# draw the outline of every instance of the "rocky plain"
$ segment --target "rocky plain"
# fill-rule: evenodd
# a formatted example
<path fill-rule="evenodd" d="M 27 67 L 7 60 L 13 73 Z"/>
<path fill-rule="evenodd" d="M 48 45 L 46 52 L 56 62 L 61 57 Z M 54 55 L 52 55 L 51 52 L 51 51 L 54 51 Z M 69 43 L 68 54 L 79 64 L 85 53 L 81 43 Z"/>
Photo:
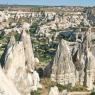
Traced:
<path fill-rule="evenodd" d="M 34 7 L 28 6 L 10 6 L 12 5 L 5 7 L 7 6 L 0 7 L 0 95 L 95 95 L 95 8 L 93 7 L 87 7 L 75 6 L 69 7 L 71 6 L 65 7 L 46 7 L 38 6 Z"/>

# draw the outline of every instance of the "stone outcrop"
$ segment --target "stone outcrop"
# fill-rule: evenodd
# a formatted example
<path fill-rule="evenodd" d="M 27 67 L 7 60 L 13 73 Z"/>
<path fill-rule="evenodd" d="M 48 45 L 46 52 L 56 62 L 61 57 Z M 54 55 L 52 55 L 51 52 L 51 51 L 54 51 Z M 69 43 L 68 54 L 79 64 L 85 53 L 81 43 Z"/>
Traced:
<path fill-rule="evenodd" d="M 52 72 L 51 77 L 52 80 L 64 85 L 71 83 L 73 85 L 75 85 L 75 69 L 74 64 L 73 64 L 71 55 L 69 47 L 67 44 L 68 43 L 64 40 L 60 40 L 62 41 L 60 42 L 55 56 L 52 68 Z"/>
<path fill-rule="evenodd" d="M 18 91 L 14 84 L 4 73 L 1 67 L 0 68 L 0 95 L 21 95 Z"/>
<path fill-rule="evenodd" d="M 24 30 L 21 35 L 20 41 L 16 42 L 14 37 L 11 37 L 11 38 L 8 44 L 5 52 L 3 53 L 5 54 L 4 58 L 4 62 L 3 62 L 4 64 L 3 69 L 4 67 L 4 71 L 7 77 L 13 81 L 15 85 L 18 90 L 22 95 L 26 95 L 30 94 L 31 90 L 38 90 L 36 89 L 40 87 L 41 89 L 41 85 L 39 83 L 40 79 L 38 73 L 34 70 L 35 66 L 34 68 L 35 61 L 34 63 L 34 57 L 32 47 L 30 36 L 31 35 L 27 34 Z"/>
<path fill-rule="evenodd" d="M 34 56 L 32 47 L 30 35 L 24 31 L 23 31 L 21 35 L 21 39 L 20 39 L 23 43 L 24 47 L 25 55 L 26 64 L 29 65 L 31 65 L 31 67 L 34 71 L 34 62 L 35 64 L 34 60 Z"/>
<path fill-rule="evenodd" d="M 28 87 L 27 78 L 27 74 L 25 64 L 26 61 L 25 56 L 24 46 L 22 41 L 16 42 L 14 44 L 14 40 L 12 39 L 10 39 L 10 41 L 7 46 L 7 51 L 5 57 L 5 59 L 4 64 L 5 62 L 4 70 L 6 75 L 11 79 L 12 79 L 16 86 L 19 91 L 25 95 L 27 93 L 29 93 L 29 91 L 23 90 L 30 87 Z"/>
<path fill-rule="evenodd" d="M 60 95 L 58 88 L 55 86 L 53 87 L 51 87 L 49 94 L 50 95 Z"/>
<path fill-rule="evenodd" d="M 24 51 L 23 42 L 16 42 L 18 43 L 14 42 L 15 41 L 11 39 L 8 45 L 8 47 L 5 57 L 5 64 L 4 69 L 5 67 L 5 72 L 10 78 L 14 79 L 17 71 L 15 70 L 22 69 L 22 70 L 25 69 L 25 63 L 24 65 L 25 61 L 25 55 Z"/>
<path fill-rule="evenodd" d="M 94 57 L 91 51 L 87 49 L 86 61 L 85 66 L 85 73 L 84 78 L 85 76 L 84 81 L 84 85 L 88 87 L 89 90 L 93 89 L 93 85 L 94 87 L 93 83 L 95 82 L 95 55 Z"/>
<path fill-rule="evenodd" d="M 91 38 L 91 33 L 90 28 L 82 37 L 80 40 L 80 42 L 78 42 L 78 46 L 75 51 L 76 51 L 72 57 L 73 57 L 73 63 L 75 64 L 76 70 L 76 79 L 81 85 L 85 86 L 89 89 L 92 89 L 93 87 L 93 83 L 95 80 L 95 73 L 94 75 L 95 71 L 95 62 L 94 64 L 95 60 L 95 57 L 92 52 L 91 45 L 92 47 Z"/>
<path fill-rule="evenodd" d="M 95 81 L 95 57 L 92 52 L 92 47 L 91 38 L 91 34 L 90 36 L 91 32 L 89 28 L 88 31 L 84 33 L 83 34 L 81 37 L 82 38 L 76 39 L 76 43 L 77 42 L 73 49 L 70 49 L 70 48 L 66 41 L 65 40 L 61 40 L 60 42 L 57 50 L 56 53 L 53 63 L 52 70 L 51 79 L 56 82 L 61 84 L 64 85 L 71 83 L 73 87 L 77 83 L 86 87 L 90 90 L 93 89 L 93 84 Z"/>
<path fill-rule="evenodd" d="M 31 73 L 28 73 L 28 79 L 29 79 L 30 85 L 32 91 L 33 90 L 33 91 L 37 91 L 37 88 L 42 88 L 41 84 L 39 83 L 40 82 L 39 74 L 37 73 L 37 71 L 33 71 L 32 74 Z M 33 80 L 32 82 L 31 80 Z M 32 76 L 32 77 L 31 77 Z M 32 79 L 31 78 L 32 78 Z"/>

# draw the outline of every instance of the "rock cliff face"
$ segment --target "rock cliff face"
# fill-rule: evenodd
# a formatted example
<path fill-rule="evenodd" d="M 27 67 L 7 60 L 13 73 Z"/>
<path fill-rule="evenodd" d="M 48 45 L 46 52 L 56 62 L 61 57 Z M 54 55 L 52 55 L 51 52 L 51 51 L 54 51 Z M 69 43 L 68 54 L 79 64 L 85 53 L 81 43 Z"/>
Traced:
<path fill-rule="evenodd" d="M 5 55 L 4 60 L 3 64 L 4 62 L 4 71 L 7 77 L 12 80 L 15 84 L 15 85 L 18 90 L 22 95 L 26 95 L 30 94 L 31 90 L 37 90 L 38 87 L 42 87 L 41 86 L 39 83 L 40 80 L 39 77 L 38 73 L 35 71 L 34 70 L 34 66 L 35 62 L 34 61 L 34 57 L 32 47 L 30 36 L 31 35 L 27 34 L 24 30 L 21 35 L 20 41 L 16 42 L 14 37 L 11 38 L 8 44 L 5 52 L 4 53 Z"/>
<path fill-rule="evenodd" d="M 84 85 L 88 87 L 89 91 L 91 89 L 93 89 L 93 84 L 95 81 L 95 55 L 94 57 L 91 51 L 87 49 L 86 61 L 85 66 L 85 70 L 84 81 Z"/>
<path fill-rule="evenodd" d="M 93 83 L 95 80 L 95 73 L 94 75 L 95 71 L 95 62 L 94 64 L 95 60 L 95 57 L 92 52 L 91 36 L 90 30 L 90 28 L 85 34 L 85 36 L 84 34 L 82 39 L 84 39 L 80 41 L 82 42 L 78 42 L 78 46 L 75 53 L 72 57 L 73 58 L 73 62 L 76 68 L 76 79 L 81 85 L 86 86 L 89 88 L 87 89 L 92 89 L 93 87 Z"/>
<path fill-rule="evenodd" d="M 25 63 L 24 65 L 25 61 L 25 56 L 23 42 L 19 41 L 21 42 L 15 42 L 14 44 L 14 40 L 11 39 L 8 45 L 8 47 L 5 57 L 5 64 L 4 69 L 5 67 L 5 72 L 10 78 L 14 79 L 17 71 L 19 69 L 23 69 L 21 70 L 25 69 Z"/>
<path fill-rule="evenodd" d="M 75 69 L 74 64 L 73 64 L 71 55 L 69 47 L 66 42 L 65 40 L 61 40 L 61 42 L 60 42 L 55 56 L 53 64 L 52 69 L 51 79 L 58 82 L 59 83 L 65 85 L 71 83 L 73 86 L 75 83 Z"/>
<path fill-rule="evenodd" d="M 92 52 L 92 46 L 91 42 L 90 29 L 82 36 L 84 38 L 80 39 L 77 39 L 77 43 L 74 47 L 74 48 L 70 50 L 70 48 L 65 40 L 61 40 L 60 42 L 57 50 L 56 53 L 53 64 L 52 69 L 51 79 L 56 82 L 64 85 L 67 84 L 71 83 L 73 87 L 77 82 L 81 85 L 86 86 L 89 90 L 93 89 L 93 82 L 95 82 L 95 57 Z"/>

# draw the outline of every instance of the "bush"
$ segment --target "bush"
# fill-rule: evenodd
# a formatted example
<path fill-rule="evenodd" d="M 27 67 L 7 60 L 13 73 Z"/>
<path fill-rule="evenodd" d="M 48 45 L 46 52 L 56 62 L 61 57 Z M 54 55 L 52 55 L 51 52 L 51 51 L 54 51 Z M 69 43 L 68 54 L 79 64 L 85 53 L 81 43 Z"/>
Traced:
<path fill-rule="evenodd" d="M 33 43 L 33 48 L 35 48 L 34 53 L 35 57 L 37 57 L 41 63 L 47 63 L 51 61 L 51 59 L 52 61 L 55 53 L 55 49 L 49 46 L 52 46 L 50 44 L 48 45 L 46 41 L 44 40 L 42 41 L 41 39 L 40 41 L 36 40 L 36 41 L 31 42 Z"/>
<path fill-rule="evenodd" d="M 70 83 L 66 85 L 57 84 L 57 86 L 59 90 L 60 91 L 64 91 L 62 90 L 67 89 L 69 91 L 87 91 L 86 87 L 82 86 L 78 84 L 73 87 L 72 87 Z M 93 94 L 92 93 L 92 95 L 93 95 Z M 94 93 L 94 95 L 95 95 L 95 94 Z"/>
<path fill-rule="evenodd" d="M 16 33 L 15 36 L 16 41 L 19 41 L 20 39 L 20 34 L 18 33 Z"/>
<path fill-rule="evenodd" d="M 41 84 L 43 84 L 45 89 L 51 90 L 50 89 L 50 88 L 55 86 L 57 84 L 55 82 L 51 81 L 51 79 L 47 77 L 43 77 L 45 78 L 41 79 Z"/>
<path fill-rule="evenodd" d="M 82 86 L 78 84 L 76 85 L 70 89 L 72 90 L 70 91 L 87 91 L 86 87 Z"/>
<path fill-rule="evenodd" d="M 39 91 L 37 90 L 38 91 L 33 91 L 32 90 L 31 95 L 40 95 Z"/>
<path fill-rule="evenodd" d="M 30 35 L 35 34 L 38 27 L 38 23 L 36 22 L 34 22 L 30 28 L 29 33 L 30 31 Z"/>
<path fill-rule="evenodd" d="M 91 95 L 95 95 L 95 92 L 92 92 Z"/>
<path fill-rule="evenodd" d="M 57 86 L 59 90 L 60 91 L 64 91 L 62 90 L 67 89 L 69 92 L 71 88 L 71 84 L 70 83 L 66 85 L 57 84 Z"/>

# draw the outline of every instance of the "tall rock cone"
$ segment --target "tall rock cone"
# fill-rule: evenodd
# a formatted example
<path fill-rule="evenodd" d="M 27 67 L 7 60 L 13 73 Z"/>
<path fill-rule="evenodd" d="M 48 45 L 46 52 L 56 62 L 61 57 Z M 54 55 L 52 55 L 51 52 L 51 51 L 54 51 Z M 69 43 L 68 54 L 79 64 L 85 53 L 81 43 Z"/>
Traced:
<path fill-rule="evenodd" d="M 24 91 L 25 87 L 28 88 L 27 85 L 27 83 L 24 83 L 27 81 L 27 77 L 26 74 L 27 76 L 25 69 L 25 57 L 24 46 L 22 41 L 16 42 L 14 43 L 13 37 L 12 37 L 9 42 L 7 46 L 7 51 L 6 49 L 4 60 L 5 58 L 4 65 L 5 63 L 4 67 L 4 71 L 7 77 L 13 81 L 16 87 L 21 94 L 25 95 L 26 91 L 25 89 Z"/>
<path fill-rule="evenodd" d="M 34 56 L 32 46 L 30 35 L 27 33 L 25 32 L 27 31 L 23 31 L 21 34 L 21 39 L 20 39 L 23 43 L 24 44 L 25 56 L 26 60 L 26 64 L 30 66 L 31 64 L 31 67 L 34 71 L 34 62 L 35 64 L 34 60 Z"/>
<path fill-rule="evenodd" d="M 28 95 L 26 94 L 30 93 L 30 87 L 28 81 L 28 77 L 27 77 L 28 75 L 26 70 L 26 66 L 25 62 L 26 64 L 26 59 L 24 46 L 23 41 L 16 42 L 14 43 L 13 37 L 12 37 L 9 42 L 7 46 L 6 52 L 3 53 L 5 53 L 4 62 L 5 66 L 4 64 L 4 71 L 7 77 L 12 80 L 15 84 L 15 85 L 19 92 L 23 95 Z"/>
<path fill-rule="evenodd" d="M 22 68 L 22 71 L 25 67 L 25 56 L 24 51 L 23 42 L 15 42 L 14 38 L 12 37 L 10 40 L 10 41 L 7 46 L 7 51 L 6 52 L 5 59 L 4 64 L 5 62 L 4 70 L 5 68 L 5 73 L 12 79 L 14 79 L 17 71 L 17 69 Z"/>
<path fill-rule="evenodd" d="M 11 37 L 11 38 L 6 48 L 6 51 L 4 51 L 4 55 L 6 55 L 2 58 L 4 58 L 4 62 L 3 62 L 4 64 L 3 69 L 4 67 L 4 71 L 6 75 L 6 76 L 14 82 L 16 87 L 18 90 L 22 95 L 26 95 L 30 94 L 31 90 L 38 90 L 36 89 L 40 87 L 39 81 L 40 81 L 38 73 L 35 71 L 34 70 L 34 57 L 32 49 L 31 40 L 29 35 L 25 32 L 24 31 L 21 35 L 21 40 L 17 42 L 15 41 L 14 37 Z"/>
<path fill-rule="evenodd" d="M 55 56 L 52 68 L 52 72 L 51 77 L 52 80 L 57 82 L 58 83 L 65 85 L 71 83 L 73 87 L 75 84 L 75 69 L 74 64 L 73 64 L 71 55 L 70 51 L 69 46 L 68 46 L 66 41 L 62 39 L 60 42 Z"/>

